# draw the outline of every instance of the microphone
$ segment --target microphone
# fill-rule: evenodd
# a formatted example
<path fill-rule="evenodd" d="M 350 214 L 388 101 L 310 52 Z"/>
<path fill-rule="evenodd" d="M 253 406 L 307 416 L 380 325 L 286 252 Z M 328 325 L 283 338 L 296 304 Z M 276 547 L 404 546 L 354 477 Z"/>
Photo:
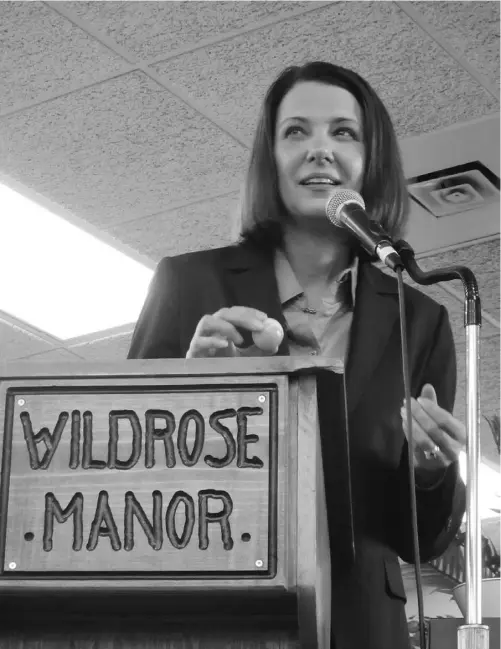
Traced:
<path fill-rule="evenodd" d="M 396 270 L 397 267 L 404 268 L 404 264 L 395 249 L 389 236 L 378 223 L 370 220 L 365 210 L 365 204 L 363 198 L 356 192 L 352 190 L 341 189 L 335 191 L 329 200 L 325 208 L 328 219 L 337 227 L 343 227 L 352 232 L 366 251 L 370 254 L 376 256 L 392 270 Z"/>

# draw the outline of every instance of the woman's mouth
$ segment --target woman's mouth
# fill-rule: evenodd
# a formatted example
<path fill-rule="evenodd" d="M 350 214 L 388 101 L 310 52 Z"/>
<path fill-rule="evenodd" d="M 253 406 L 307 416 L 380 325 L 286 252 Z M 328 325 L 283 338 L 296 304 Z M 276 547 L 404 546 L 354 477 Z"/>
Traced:
<path fill-rule="evenodd" d="M 321 182 L 322 183 L 315 183 L 301 184 L 301 186 L 307 189 L 314 191 L 321 192 L 325 192 L 334 190 L 340 187 L 342 185 L 337 184 Z"/>
<path fill-rule="evenodd" d="M 339 186 L 341 184 L 339 180 L 329 174 L 320 173 L 319 175 L 312 174 L 304 178 L 300 181 L 300 185 L 316 190 L 324 190 Z"/>

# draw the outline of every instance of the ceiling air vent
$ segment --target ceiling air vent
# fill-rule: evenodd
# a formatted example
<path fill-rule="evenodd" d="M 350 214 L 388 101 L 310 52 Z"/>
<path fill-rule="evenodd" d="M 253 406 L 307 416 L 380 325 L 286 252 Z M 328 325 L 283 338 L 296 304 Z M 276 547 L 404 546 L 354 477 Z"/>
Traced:
<path fill-rule="evenodd" d="M 437 218 L 484 207 L 493 203 L 499 202 L 500 190 L 500 179 L 495 174 L 479 161 L 476 161 L 419 176 L 408 180 L 408 189 L 411 197 L 425 209 Z"/>

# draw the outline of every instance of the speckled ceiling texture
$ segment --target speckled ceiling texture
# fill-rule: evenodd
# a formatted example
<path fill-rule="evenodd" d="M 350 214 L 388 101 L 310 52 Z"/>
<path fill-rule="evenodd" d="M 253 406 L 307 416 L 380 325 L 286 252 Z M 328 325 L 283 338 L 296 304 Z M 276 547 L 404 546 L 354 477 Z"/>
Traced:
<path fill-rule="evenodd" d="M 266 87 L 284 66 L 321 58 L 353 68 L 367 78 L 387 104 L 399 135 L 407 177 L 478 159 L 499 176 L 499 2 L 0 2 L 2 53 L 0 65 L 0 180 L 46 202 L 52 209 L 153 267 L 162 256 L 227 243 L 230 239 L 230 222 L 236 213 L 259 104 Z M 482 384 L 484 408 L 499 412 L 499 210 L 465 212 L 454 220 L 435 219 L 414 204 L 410 236 L 427 267 L 466 262 L 478 276 L 485 315 L 482 336 Z M 2 360 L 112 360 L 125 358 L 132 325 L 63 342 L 0 312 L 0 348 Z M 459 373 L 458 414 L 464 415 L 464 335 L 462 319 L 462 289 L 454 284 L 425 290 L 448 307 L 458 347 Z"/>

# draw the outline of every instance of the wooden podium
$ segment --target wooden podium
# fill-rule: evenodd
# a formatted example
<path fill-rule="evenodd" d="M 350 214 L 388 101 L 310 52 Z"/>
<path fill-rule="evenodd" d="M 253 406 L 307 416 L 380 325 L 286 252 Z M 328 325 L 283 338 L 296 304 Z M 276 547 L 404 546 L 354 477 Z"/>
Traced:
<path fill-rule="evenodd" d="M 228 647 L 330 649 L 330 559 L 315 373 L 328 371 L 338 384 L 343 408 L 344 380 L 342 364 L 334 367 L 317 358 L 274 357 L 245 359 L 131 360 L 113 364 L 16 364 L 0 366 L 1 467 L 0 500 L 0 645 L 10 649 L 107 648 L 176 649 Z"/>

